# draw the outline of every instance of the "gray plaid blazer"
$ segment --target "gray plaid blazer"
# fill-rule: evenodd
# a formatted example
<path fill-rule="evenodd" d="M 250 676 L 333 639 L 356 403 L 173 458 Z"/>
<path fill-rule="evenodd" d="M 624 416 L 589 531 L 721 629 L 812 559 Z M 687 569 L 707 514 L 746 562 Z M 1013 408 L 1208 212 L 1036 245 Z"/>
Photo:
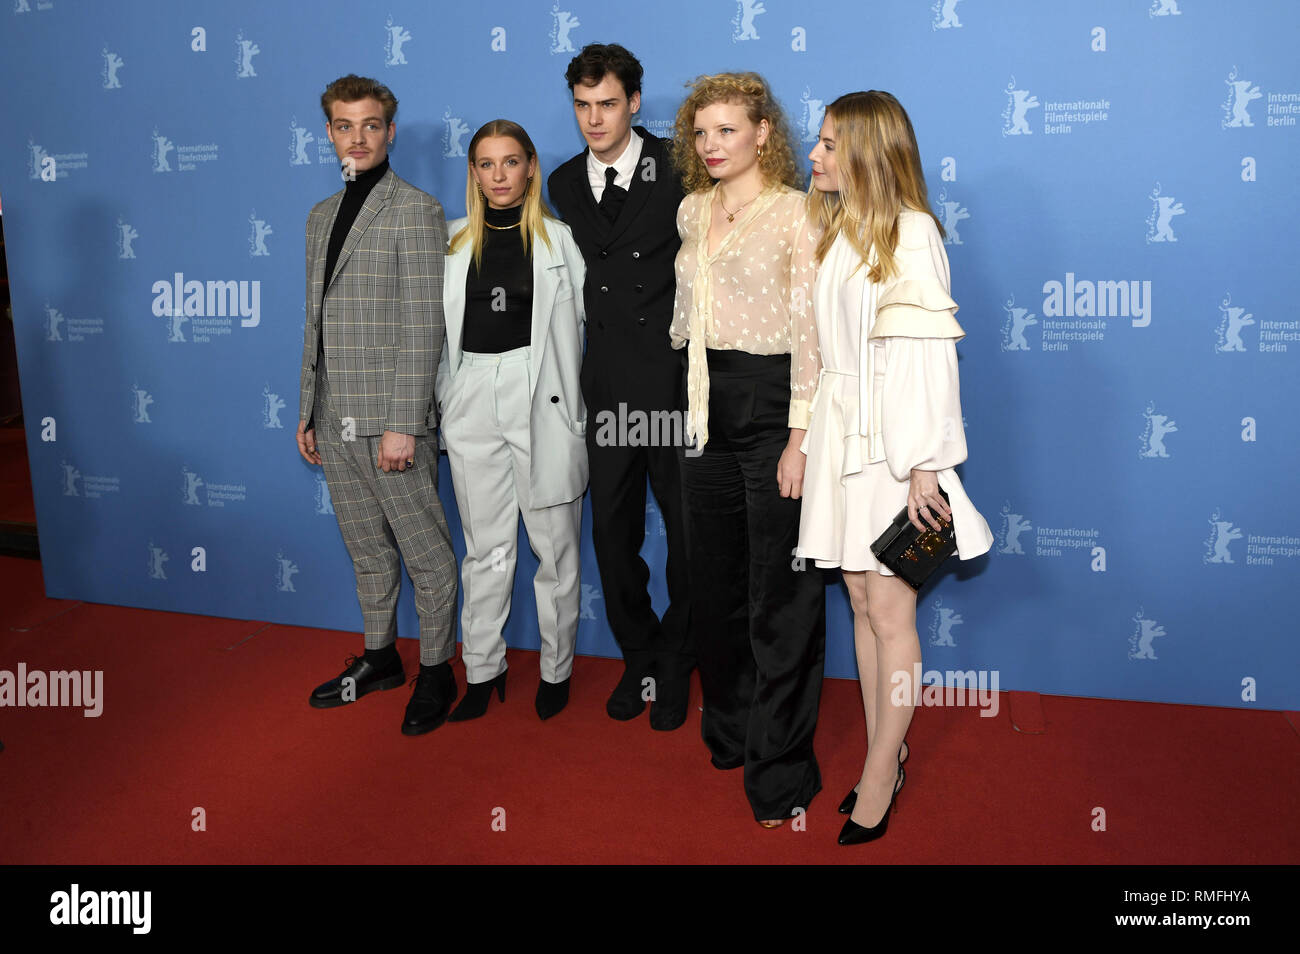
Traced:
<path fill-rule="evenodd" d="M 306 227 L 306 319 L 300 395 L 300 421 L 311 421 L 315 391 L 318 334 L 325 311 L 323 348 L 335 409 L 341 417 L 354 419 L 356 436 L 375 436 L 387 430 L 409 435 L 424 435 L 435 425 L 434 384 L 445 334 L 442 300 L 446 229 L 444 212 L 436 199 L 399 178 L 390 169 L 373 187 L 344 242 L 333 275 L 327 280 L 324 270 L 330 234 L 343 196 L 342 190 L 311 208 Z"/>

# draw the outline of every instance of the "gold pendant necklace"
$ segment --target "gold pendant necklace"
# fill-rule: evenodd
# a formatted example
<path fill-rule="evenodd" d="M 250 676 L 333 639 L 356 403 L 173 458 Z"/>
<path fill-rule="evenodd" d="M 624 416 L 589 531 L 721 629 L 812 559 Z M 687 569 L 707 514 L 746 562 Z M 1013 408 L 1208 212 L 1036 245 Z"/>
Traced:
<path fill-rule="evenodd" d="M 740 214 L 746 207 L 754 201 L 754 197 L 739 206 L 735 212 L 728 210 L 721 197 L 720 191 L 718 194 L 718 201 L 727 217 L 727 222 L 733 222 L 736 215 Z"/>

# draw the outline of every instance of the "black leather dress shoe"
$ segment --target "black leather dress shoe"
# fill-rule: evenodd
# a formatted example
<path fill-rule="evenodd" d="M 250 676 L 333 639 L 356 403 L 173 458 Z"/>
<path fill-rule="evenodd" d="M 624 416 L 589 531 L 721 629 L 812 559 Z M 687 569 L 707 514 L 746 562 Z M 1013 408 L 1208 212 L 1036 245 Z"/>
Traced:
<path fill-rule="evenodd" d="M 436 666 L 428 668 L 422 666 L 419 674 L 413 681 L 415 685 L 401 728 L 402 734 L 411 736 L 423 734 L 433 730 L 445 722 L 457 692 L 455 679 L 450 662 L 445 662 Z"/>
<path fill-rule="evenodd" d="M 539 717 L 543 720 L 547 720 L 564 709 L 569 699 L 570 679 L 566 679 L 558 683 L 551 683 L 542 679 L 539 684 L 535 700 L 535 708 Z"/>
<path fill-rule="evenodd" d="M 643 689 L 642 680 L 649 674 L 647 667 L 637 661 L 625 660 L 625 669 L 619 682 L 609 697 L 606 707 L 607 713 L 611 718 L 621 721 L 626 721 L 636 718 L 645 710 L 646 703 L 642 696 Z"/>
<path fill-rule="evenodd" d="M 689 669 L 684 675 L 678 672 L 663 671 L 661 666 L 661 677 L 657 680 L 655 698 L 651 706 L 650 721 L 652 729 L 662 731 L 670 731 L 679 728 L 686 720 L 689 699 L 690 677 Z"/>
<path fill-rule="evenodd" d="M 486 712 L 493 689 L 497 690 L 500 702 L 504 702 L 506 676 L 509 669 L 505 669 L 495 679 L 482 683 L 467 683 L 465 696 L 449 717 L 449 721 L 459 722 L 481 717 Z"/>
<path fill-rule="evenodd" d="M 405 675 L 400 656 L 394 653 L 392 663 L 377 668 L 363 656 L 349 656 L 346 661 L 348 667 L 339 676 L 317 687 L 309 697 L 309 704 L 316 708 L 330 708 L 345 705 L 357 700 L 369 692 L 397 688 L 405 682 Z M 345 699 L 345 680 L 350 680 L 350 689 Z"/>

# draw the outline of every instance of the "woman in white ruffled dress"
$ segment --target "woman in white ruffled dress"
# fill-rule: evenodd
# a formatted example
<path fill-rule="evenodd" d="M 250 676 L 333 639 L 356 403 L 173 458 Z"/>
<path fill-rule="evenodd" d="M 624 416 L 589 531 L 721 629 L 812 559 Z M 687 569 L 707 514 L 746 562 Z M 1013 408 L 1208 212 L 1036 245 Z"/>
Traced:
<path fill-rule="evenodd" d="M 955 320 L 941 226 L 930 212 L 914 132 L 905 111 L 891 94 L 874 91 L 846 94 L 827 107 L 818 143 L 810 155 L 814 172 L 809 216 L 823 227 L 813 302 L 823 367 L 803 448 L 807 459 L 797 555 L 841 570 L 853 609 L 856 652 L 867 724 L 868 754 L 861 778 L 839 809 L 848 815 L 839 843 L 855 844 L 881 837 L 904 777 L 905 737 L 918 687 L 911 685 L 920 662 L 915 591 L 876 560 L 869 547 L 904 507 L 918 530 L 952 520 L 960 559 L 980 556 L 993 544 L 989 526 L 968 498 L 954 469 L 967 455 L 959 396 L 956 344 L 965 334 Z M 899 678 L 908 689 L 898 705 Z"/>

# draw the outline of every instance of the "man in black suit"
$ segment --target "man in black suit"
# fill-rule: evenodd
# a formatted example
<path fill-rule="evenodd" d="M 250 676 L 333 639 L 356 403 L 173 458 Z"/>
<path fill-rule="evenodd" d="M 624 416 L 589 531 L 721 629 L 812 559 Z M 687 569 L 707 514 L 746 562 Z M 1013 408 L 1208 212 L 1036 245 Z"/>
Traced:
<path fill-rule="evenodd" d="M 576 117 L 589 148 L 557 168 L 548 181 L 550 201 L 570 227 L 587 263 L 585 296 L 588 342 L 580 379 L 589 420 L 587 431 L 594 544 L 609 624 L 624 656 L 625 670 L 606 707 L 613 719 L 630 720 L 644 711 L 646 695 L 652 697 L 651 727 L 669 731 L 684 723 L 695 656 L 689 635 L 688 583 L 677 448 L 669 446 L 630 446 L 625 434 L 610 442 L 610 429 L 597 426 L 602 419 L 626 420 L 638 410 L 651 422 L 679 409 L 682 363 L 669 338 L 675 291 L 674 260 L 680 244 L 675 217 L 684 192 L 668 157 L 667 142 L 630 123 L 640 106 L 642 66 L 630 52 L 618 45 L 591 44 L 582 49 L 565 71 Z M 647 588 L 649 569 L 639 554 L 645 536 L 647 476 L 663 517 L 667 541 L 666 579 L 670 604 L 660 621 L 653 610 Z"/>

